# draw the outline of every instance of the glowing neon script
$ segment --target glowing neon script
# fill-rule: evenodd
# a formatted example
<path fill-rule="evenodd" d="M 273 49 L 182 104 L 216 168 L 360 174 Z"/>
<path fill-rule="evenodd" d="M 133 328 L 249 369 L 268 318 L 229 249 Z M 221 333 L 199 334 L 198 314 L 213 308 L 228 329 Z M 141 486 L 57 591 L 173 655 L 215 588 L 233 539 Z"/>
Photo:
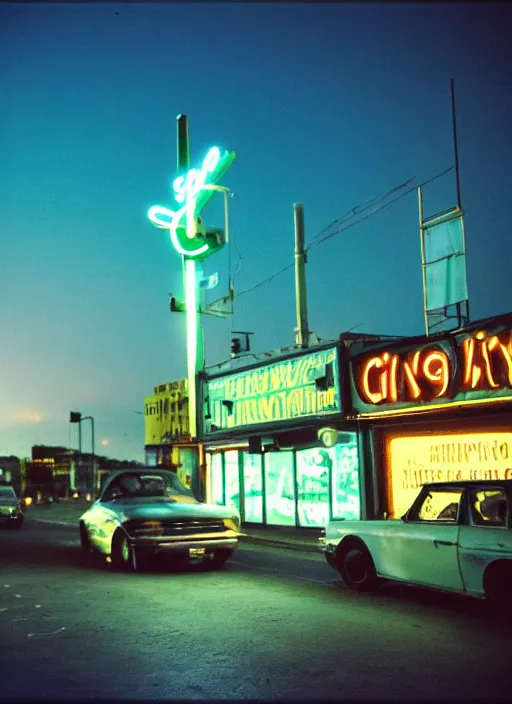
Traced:
<path fill-rule="evenodd" d="M 204 231 L 198 235 L 198 223 L 196 218 L 202 209 L 213 195 L 214 191 L 211 187 L 229 167 L 237 154 L 225 151 L 222 156 L 218 147 L 212 147 L 207 154 L 200 169 L 190 169 L 187 174 L 178 176 L 173 183 L 174 196 L 177 203 L 182 205 L 178 210 L 174 211 L 161 206 L 152 206 L 148 212 L 148 217 L 157 227 L 169 229 L 171 241 L 177 252 L 190 258 L 203 258 L 218 248 L 205 240 Z"/>

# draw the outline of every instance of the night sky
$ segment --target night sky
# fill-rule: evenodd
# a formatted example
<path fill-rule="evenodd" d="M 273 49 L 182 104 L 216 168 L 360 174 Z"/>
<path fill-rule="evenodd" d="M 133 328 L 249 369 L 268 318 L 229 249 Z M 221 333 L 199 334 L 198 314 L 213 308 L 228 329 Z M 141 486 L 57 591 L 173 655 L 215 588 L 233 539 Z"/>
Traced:
<path fill-rule="evenodd" d="M 147 208 L 158 203 L 172 208 L 171 183 L 176 171 L 176 115 L 188 114 L 192 165 L 199 166 L 210 145 L 236 150 L 238 157 L 221 182 L 235 194 L 230 201 L 231 246 L 206 262 L 206 273 L 219 272 L 219 287 L 207 293 L 210 301 L 226 294 L 229 268 L 235 276 L 235 294 L 235 314 L 231 319 L 205 318 L 206 364 L 229 359 L 232 330 L 250 330 L 255 352 L 293 345 L 295 321 L 294 266 L 260 287 L 255 285 L 294 262 L 293 203 L 304 203 L 306 244 L 355 207 L 375 201 L 374 210 L 409 190 L 401 199 L 360 222 L 348 216 L 350 228 L 309 250 L 307 275 L 310 328 L 324 341 L 354 327 L 358 332 L 409 335 L 424 333 L 421 263 L 416 186 L 454 165 L 449 78 L 455 81 L 462 204 L 466 213 L 467 270 L 472 320 L 511 311 L 510 168 L 512 161 L 512 7 L 505 4 L 269 4 L 227 3 L 133 3 L 47 4 L 3 3 L 0 7 L 0 299 L 0 455 L 29 456 L 32 444 L 76 445 L 76 427 L 68 424 L 70 409 L 95 417 L 96 452 L 120 459 L 144 459 L 143 402 L 155 385 L 186 376 L 185 315 L 169 313 L 168 293 L 182 297 L 181 259 L 172 248 L 167 231 L 156 229 L 147 219 Z M 424 188 L 426 217 L 454 206 L 457 198 L 453 170 Z M 223 227 L 221 196 L 204 213 L 208 224 Z M 90 451 L 90 433 L 83 427 L 83 451 Z M 413 178 L 411 185 L 380 201 L 390 191 Z"/>

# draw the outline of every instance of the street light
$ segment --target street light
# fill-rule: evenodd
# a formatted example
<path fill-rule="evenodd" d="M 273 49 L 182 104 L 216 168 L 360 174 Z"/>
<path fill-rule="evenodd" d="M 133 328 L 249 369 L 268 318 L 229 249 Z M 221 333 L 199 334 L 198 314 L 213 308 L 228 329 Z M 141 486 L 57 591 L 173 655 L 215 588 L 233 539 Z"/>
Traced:
<path fill-rule="evenodd" d="M 92 464 L 92 469 L 93 497 L 96 497 L 97 487 L 97 477 L 95 457 L 95 447 L 94 424 L 94 420 L 92 416 L 88 416 L 82 417 L 81 412 L 70 412 L 70 423 L 78 423 L 79 433 L 79 454 L 81 454 L 81 422 L 85 420 L 91 420 L 92 446 L 92 454 L 91 458 Z"/>

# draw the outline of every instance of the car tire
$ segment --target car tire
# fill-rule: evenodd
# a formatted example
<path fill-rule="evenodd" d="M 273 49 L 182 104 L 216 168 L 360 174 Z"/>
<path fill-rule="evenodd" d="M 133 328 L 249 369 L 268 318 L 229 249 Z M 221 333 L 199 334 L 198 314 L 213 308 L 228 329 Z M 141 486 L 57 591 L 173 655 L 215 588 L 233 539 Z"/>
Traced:
<path fill-rule="evenodd" d="M 89 534 L 84 524 L 80 522 L 80 528 L 79 526 L 80 534 L 80 544 L 83 551 L 87 553 L 92 555 L 94 553 L 94 549 L 91 542 Z"/>
<path fill-rule="evenodd" d="M 126 534 L 120 529 L 118 529 L 113 536 L 111 552 L 111 564 L 113 568 L 118 571 L 134 571 L 138 569 L 137 556 L 133 547 L 130 543 Z"/>
<path fill-rule="evenodd" d="M 488 573 L 484 577 L 484 589 L 491 607 L 497 607 L 500 611 L 505 610 L 509 613 L 512 611 L 510 604 L 510 594 L 512 586 L 512 561 L 503 561 L 498 564 L 492 565 Z"/>
<path fill-rule="evenodd" d="M 222 569 L 233 554 L 233 550 L 227 549 L 220 549 L 215 551 L 213 555 L 210 559 L 206 558 L 203 563 L 205 569 L 209 571 L 213 571 Z"/>
<path fill-rule="evenodd" d="M 353 543 L 345 547 L 340 549 L 337 555 L 337 564 L 338 570 L 345 584 L 351 589 L 360 592 L 367 592 L 375 590 L 380 586 L 381 582 L 377 575 L 373 560 L 366 546 L 362 543 L 358 544 Z"/>

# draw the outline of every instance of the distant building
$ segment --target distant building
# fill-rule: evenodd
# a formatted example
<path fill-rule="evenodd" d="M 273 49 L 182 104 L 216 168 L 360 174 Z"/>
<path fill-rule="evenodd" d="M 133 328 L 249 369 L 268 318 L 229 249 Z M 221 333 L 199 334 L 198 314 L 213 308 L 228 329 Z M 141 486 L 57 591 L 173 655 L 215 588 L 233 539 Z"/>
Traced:
<path fill-rule="evenodd" d="M 184 485 L 192 489 L 199 499 L 205 497 L 204 474 L 204 466 L 202 446 L 192 442 L 189 429 L 188 402 L 188 383 L 185 378 L 175 381 L 155 386 L 153 395 L 145 398 L 145 456 L 147 465 L 165 467 L 175 472 Z"/>
<path fill-rule="evenodd" d="M 21 464 L 19 458 L 12 456 L 0 456 L 0 483 L 4 483 L 11 484 L 18 494 L 22 489 Z"/>

